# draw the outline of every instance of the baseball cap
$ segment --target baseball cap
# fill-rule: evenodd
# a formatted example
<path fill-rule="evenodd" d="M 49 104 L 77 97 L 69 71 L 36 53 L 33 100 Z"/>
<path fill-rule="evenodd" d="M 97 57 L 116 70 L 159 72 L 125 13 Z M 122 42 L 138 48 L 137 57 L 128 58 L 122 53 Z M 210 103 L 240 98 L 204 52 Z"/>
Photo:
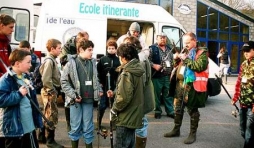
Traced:
<path fill-rule="evenodd" d="M 158 36 L 166 36 L 168 35 L 163 32 L 161 32 L 156 35 Z"/>
<path fill-rule="evenodd" d="M 243 45 L 241 50 L 245 52 L 249 52 L 252 48 L 254 51 L 254 41 L 247 41 L 249 42 L 245 42 L 244 45 Z"/>

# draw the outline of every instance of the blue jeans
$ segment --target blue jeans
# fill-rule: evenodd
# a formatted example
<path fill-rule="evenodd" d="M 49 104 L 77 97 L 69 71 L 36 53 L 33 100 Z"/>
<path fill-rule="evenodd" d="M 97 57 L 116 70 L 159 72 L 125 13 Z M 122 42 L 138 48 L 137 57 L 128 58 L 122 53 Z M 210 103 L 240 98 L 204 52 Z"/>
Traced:
<path fill-rule="evenodd" d="M 116 132 L 114 148 L 135 148 L 135 129 L 132 129 L 125 127 L 120 126 L 116 126 Z"/>
<path fill-rule="evenodd" d="M 142 118 L 143 122 L 143 127 L 139 129 L 137 129 L 135 130 L 136 136 L 143 138 L 146 138 L 147 136 L 148 122 L 147 117 L 145 116 Z"/>
<path fill-rule="evenodd" d="M 70 138 L 72 141 L 76 141 L 80 139 L 82 135 L 86 144 L 89 144 L 93 142 L 94 137 L 93 132 L 94 128 L 93 119 L 93 103 L 85 103 L 81 102 L 83 103 L 75 103 L 75 105 L 71 105 L 70 108 L 70 119 L 71 131 L 68 133 Z"/>
<path fill-rule="evenodd" d="M 240 124 L 241 134 L 244 139 L 245 139 L 244 148 L 253 148 L 254 146 L 254 113 L 252 112 L 252 108 L 241 108 L 240 111 Z"/>

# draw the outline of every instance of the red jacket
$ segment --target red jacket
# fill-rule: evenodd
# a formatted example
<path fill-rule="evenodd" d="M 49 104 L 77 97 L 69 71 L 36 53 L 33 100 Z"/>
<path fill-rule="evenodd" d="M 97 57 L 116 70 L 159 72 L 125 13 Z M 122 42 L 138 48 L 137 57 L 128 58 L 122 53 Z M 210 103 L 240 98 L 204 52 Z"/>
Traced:
<path fill-rule="evenodd" d="M 0 34 L 0 56 L 6 65 L 9 66 L 9 58 L 8 60 L 11 50 L 9 43 L 9 40 L 7 36 L 5 35 Z M 6 71 L 2 63 L 0 63 L 0 78 Z"/>

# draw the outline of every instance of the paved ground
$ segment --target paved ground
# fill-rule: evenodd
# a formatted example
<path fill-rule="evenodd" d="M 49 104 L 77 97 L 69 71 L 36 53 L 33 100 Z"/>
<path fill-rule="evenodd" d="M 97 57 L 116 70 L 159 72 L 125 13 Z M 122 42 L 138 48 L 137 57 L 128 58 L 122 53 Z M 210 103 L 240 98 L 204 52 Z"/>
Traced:
<path fill-rule="evenodd" d="M 234 107 L 230 105 L 230 101 L 227 95 L 223 89 L 221 94 L 217 96 L 208 98 L 205 108 L 200 109 L 201 117 L 197 135 L 197 140 L 194 144 L 190 145 L 186 145 L 181 142 L 188 136 L 189 130 L 189 116 L 187 113 L 184 115 L 183 124 L 181 128 L 181 136 L 178 138 L 164 138 L 162 134 L 168 131 L 173 128 L 173 119 L 166 117 L 165 112 L 160 120 L 158 120 L 153 118 L 153 113 L 148 114 L 149 126 L 148 131 L 148 135 L 147 148 L 164 148 L 168 147 L 183 148 L 243 148 L 243 139 L 240 135 L 239 124 L 239 118 L 235 118 L 231 115 L 231 111 L 234 110 Z M 66 131 L 66 126 L 64 113 L 63 102 L 59 98 L 59 122 L 58 126 L 56 130 L 56 141 L 62 144 L 67 148 L 71 148 L 71 143 Z M 236 78 L 232 76 L 228 78 L 228 82 L 225 86 L 232 97 L 233 95 Z M 101 136 L 99 148 L 110 148 L 110 140 L 108 136 L 105 140 Z M 107 110 L 103 120 L 103 125 L 109 128 L 109 115 Z M 98 137 L 95 130 L 94 133 L 95 139 L 92 146 L 98 147 Z M 79 147 L 81 148 L 85 147 L 83 139 L 80 142 Z M 96 107 L 94 110 L 94 121 L 96 124 Z M 41 143 L 40 148 L 45 148 L 47 147 Z M 161 108 L 164 109 L 164 107 Z"/>

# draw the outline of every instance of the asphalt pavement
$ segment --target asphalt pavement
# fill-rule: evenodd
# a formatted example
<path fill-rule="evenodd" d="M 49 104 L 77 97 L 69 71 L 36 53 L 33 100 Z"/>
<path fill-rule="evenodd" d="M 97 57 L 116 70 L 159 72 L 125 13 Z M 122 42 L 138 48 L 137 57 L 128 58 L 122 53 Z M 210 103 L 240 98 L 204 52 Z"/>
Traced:
<path fill-rule="evenodd" d="M 189 132 L 190 120 L 189 116 L 186 111 L 184 116 L 183 123 L 181 129 L 181 133 L 180 137 L 174 138 L 164 138 L 163 135 L 164 133 L 169 131 L 173 128 L 174 124 L 174 119 L 167 117 L 164 111 L 161 119 L 155 119 L 152 112 L 147 115 L 149 122 L 147 148 L 213 148 L 242 148 L 244 141 L 240 134 L 239 123 L 239 117 L 235 118 L 235 117 L 231 115 L 232 110 L 235 110 L 235 107 L 230 104 L 230 99 L 222 88 L 221 94 L 213 97 L 209 97 L 206 103 L 206 107 L 200 109 L 200 114 L 201 114 L 198 131 L 197 132 L 197 138 L 196 142 L 190 145 L 183 144 L 183 140 L 188 136 Z M 58 125 L 56 129 L 56 136 L 55 138 L 57 142 L 63 145 L 67 148 L 71 148 L 71 142 L 69 138 L 66 130 L 66 126 L 63 103 L 59 97 L 59 121 Z M 230 95 L 233 96 L 235 83 L 237 78 L 236 76 L 230 76 L 228 80 L 227 84 L 224 84 Z M 110 148 L 110 140 L 109 135 L 105 140 L 103 137 L 99 136 L 100 141 L 99 148 Z M 104 116 L 102 125 L 109 128 L 109 110 L 107 110 Z M 93 147 L 96 148 L 98 147 L 98 139 L 97 132 L 98 131 L 94 130 L 94 138 Z M 86 148 L 82 137 L 79 143 L 79 148 Z M 94 112 L 94 122 L 96 125 L 97 110 L 95 107 Z M 40 144 L 40 148 L 46 148 L 45 144 Z M 164 110 L 164 106 L 162 106 L 163 112 Z"/>

